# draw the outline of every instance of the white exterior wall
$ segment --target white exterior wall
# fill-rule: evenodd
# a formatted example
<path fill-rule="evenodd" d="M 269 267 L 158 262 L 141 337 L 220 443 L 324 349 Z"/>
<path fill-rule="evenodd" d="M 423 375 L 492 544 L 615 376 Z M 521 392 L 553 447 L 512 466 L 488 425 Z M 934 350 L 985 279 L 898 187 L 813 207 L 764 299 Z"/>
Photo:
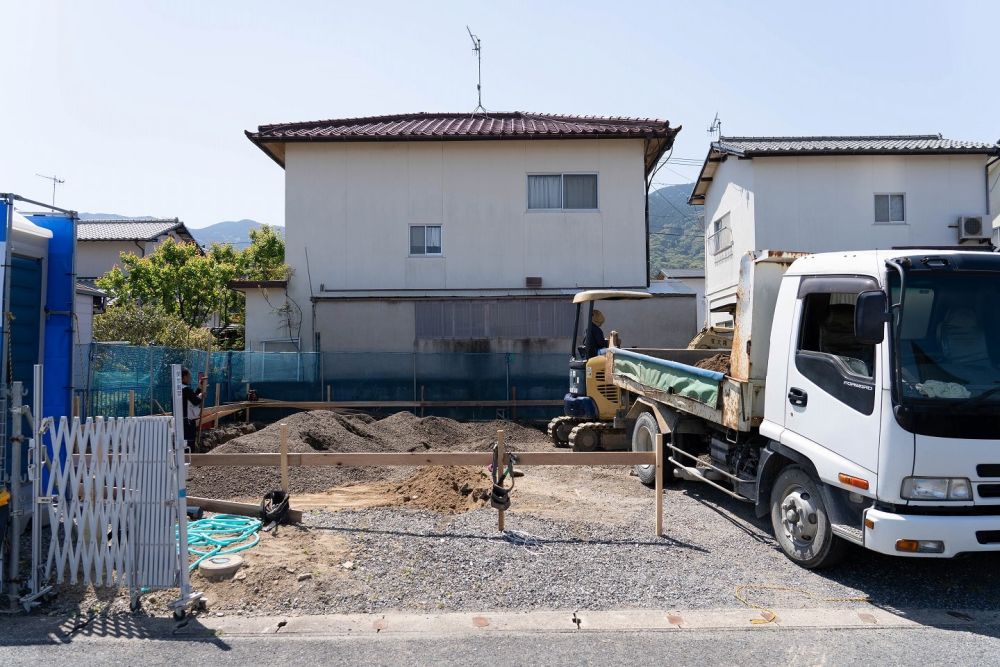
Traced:
<path fill-rule="evenodd" d="M 756 201 L 754 165 L 752 161 L 729 158 L 718 166 L 714 179 L 707 193 L 705 204 L 705 230 L 706 246 L 704 291 L 706 307 L 709 311 L 721 304 L 735 301 L 736 285 L 738 281 L 740 256 L 748 250 L 756 247 L 754 222 Z M 713 254 L 707 246 L 713 233 L 714 222 L 729 213 L 729 225 L 732 236 L 732 247 Z M 711 324 L 731 319 L 731 315 L 709 312 L 706 316 Z"/>
<path fill-rule="evenodd" d="M 646 285 L 643 140 L 555 140 L 286 144 L 286 261 L 296 271 L 289 283 L 289 293 L 299 304 L 308 304 L 311 293 L 307 275 L 311 275 L 312 293 L 328 290 L 525 288 L 525 276 L 541 276 L 544 288 L 637 287 Z M 527 211 L 527 174 L 561 172 L 598 172 L 599 210 Z M 442 224 L 443 257 L 408 257 L 410 224 Z M 310 313 L 306 311 L 302 337 L 305 350 L 312 347 Z"/>
<path fill-rule="evenodd" d="M 249 351 L 262 351 L 261 341 L 282 339 L 299 338 L 299 324 L 302 318 L 294 304 L 286 310 L 286 299 L 285 290 L 280 288 L 247 288 L 242 290 L 245 294 L 245 330 L 244 335 L 245 349 Z M 307 299 L 305 308 L 310 307 Z"/>
<path fill-rule="evenodd" d="M 816 252 L 886 248 L 921 245 L 957 245 L 957 229 L 949 227 L 962 215 L 986 215 L 985 157 L 981 155 L 907 156 L 859 156 L 758 157 L 751 160 L 726 159 L 717 172 L 706 197 L 706 224 L 710 234 L 711 222 L 727 211 L 733 211 L 733 257 L 714 262 L 710 255 L 706 262 L 706 291 L 710 304 L 733 299 L 738 278 L 739 257 L 752 249 L 786 250 Z M 874 195 L 878 193 L 905 193 L 905 223 L 874 223 Z M 713 323 L 729 317 L 715 315 Z"/>
<path fill-rule="evenodd" d="M 76 331 L 74 344 L 90 344 L 93 340 L 94 296 L 87 294 L 76 293 L 74 310 L 76 323 Z"/>

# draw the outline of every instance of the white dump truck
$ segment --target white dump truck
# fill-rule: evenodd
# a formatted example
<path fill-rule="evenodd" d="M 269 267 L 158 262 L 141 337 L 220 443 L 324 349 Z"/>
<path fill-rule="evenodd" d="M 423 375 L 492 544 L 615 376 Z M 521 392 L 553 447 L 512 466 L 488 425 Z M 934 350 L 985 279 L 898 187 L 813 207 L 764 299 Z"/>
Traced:
<path fill-rule="evenodd" d="M 755 506 L 758 516 L 769 514 L 777 540 L 788 558 L 807 568 L 827 567 L 842 557 L 849 542 L 885 554 L 921 557 L 950 557 L 969 552 L 1000 551 L 1000 253 L 910 249 L 816 254 L 757 251 L 742 258 L 731 350 L 659 350 L 618 348 L 612 335 L 606 355 L 630 425 L 633 451 L 652 451 L 658 433 L 665 434 L 668 478 L 705 482 Z M 729 354 L 724 373 L 697 367 L 699 360 Z M 654 466 L 639 466 L 636 472 L 646 484 L 655 482 Z"/>

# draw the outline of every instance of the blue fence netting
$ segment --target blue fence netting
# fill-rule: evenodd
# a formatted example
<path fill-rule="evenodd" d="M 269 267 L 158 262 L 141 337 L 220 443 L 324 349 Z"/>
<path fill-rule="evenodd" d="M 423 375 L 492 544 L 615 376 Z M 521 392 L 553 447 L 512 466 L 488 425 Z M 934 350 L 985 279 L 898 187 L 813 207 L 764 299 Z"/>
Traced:
<path fill-rule="evenodd" d="M 245 400 L 251 387 L 259 398 L 293 401 L 349 401 L 375 404 L 394 401 L 451 402 L 561 400 L 566 390 L 568 373 L 567 356 L 555 353 L 412 353 L 340 352 L 324 353 L 212 351 L 94 343 L 76 347 L 74 390 L 81 415 L 127 416 L 130 396 L 134 394 L 135 414 L 154 414 L 170 410 L 170 364 L 179 363 L 190 369 L 193 378 L 207 370 L 209 406 L 214 404 L 217 386 L 221 404 Z M 559 406 L 518 406 L 514 416 L 512 407 L 439 406 L 418 408 L 423 414 L 465 419 L 493 419 L 499 416 L 542 421 L 562 412 Z"/>

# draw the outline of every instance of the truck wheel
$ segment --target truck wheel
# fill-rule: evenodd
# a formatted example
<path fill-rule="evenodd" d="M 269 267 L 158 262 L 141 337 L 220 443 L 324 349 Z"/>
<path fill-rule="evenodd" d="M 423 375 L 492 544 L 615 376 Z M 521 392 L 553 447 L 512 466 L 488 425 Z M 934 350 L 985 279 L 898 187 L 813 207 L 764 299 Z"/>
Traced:
<path fill-rule="evenodd" d="M 771 519 L 774 532 L 781 549 L 790 560 L 807 569 L 818 569 L 834 565 L 842 559 L 848 545 L 833 534 L 823 499 L 818 484 L 806 470 L 796 464 L 783 469 L 775 480 L 771 494 Z"/>
<path fill-rule="evenodd" d="M 656 418 L 650 412 L 642 412 L 636 421 L 632 434 L 632 452 L 650 452 L 654 451 L 656 436 L 659 432 L 659 428 Z M 634 466 L 634 470 L 638 478 L 644 485 L 651 486 L 655 485 L 655 464 L 650 464 Z M 666 483 L 673 479 L 670 464 L 664 460 L 663 478 Z"/>

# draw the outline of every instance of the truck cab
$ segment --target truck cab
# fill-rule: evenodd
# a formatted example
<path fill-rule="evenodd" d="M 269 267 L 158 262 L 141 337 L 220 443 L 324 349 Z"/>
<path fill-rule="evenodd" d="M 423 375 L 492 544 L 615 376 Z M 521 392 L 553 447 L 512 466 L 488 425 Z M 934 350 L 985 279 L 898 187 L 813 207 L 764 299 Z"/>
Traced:
<path fill-rule="evenodd" d="M 797 260 L 782 277 L 772 327 L 761 435 L 776 444 L 767 450 L 806 459 L 817 482 L 829 487 L 831 526 L 836 536 L 886 554 L 947 557 L 971 551 L 1000 550 L 1000 254 L 926 249 L 817 254 Z M 806 490 L 792 486 L 772 492 L 778 519 L 775 529 L 781 545 L 807 555 L 821 532 Z"/>

